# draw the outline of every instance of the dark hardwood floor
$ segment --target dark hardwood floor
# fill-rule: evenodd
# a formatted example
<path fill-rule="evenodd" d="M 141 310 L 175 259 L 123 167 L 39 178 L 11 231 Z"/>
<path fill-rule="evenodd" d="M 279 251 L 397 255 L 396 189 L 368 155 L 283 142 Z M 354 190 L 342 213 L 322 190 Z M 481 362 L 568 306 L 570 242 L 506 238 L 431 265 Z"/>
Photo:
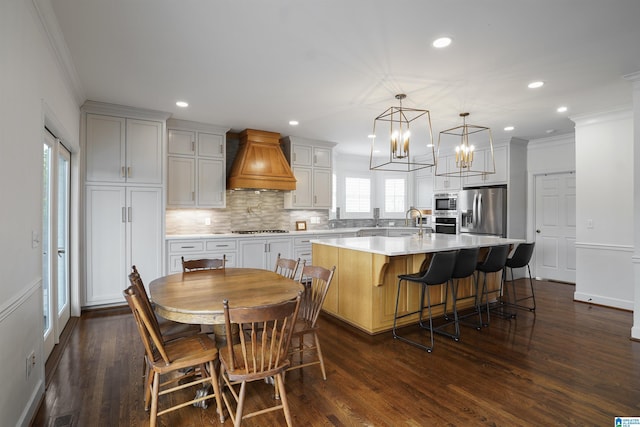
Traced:
<path fill-rule="evenodd" d="M 391 338 L 391 333 L 369 336 L 327 316 L 321 317 L 321 337 L 327 369 L 327 380 L 323 381 L 318 366 L 289 372 L 286 385 L 295 425 L 324 426 L 441 426 L 539 426 L 548 425 L 613 426 L 614 416 L 640 416 L 640 343 L 629 339 L 633 313 L 614 309 L 573 302 L 574 286 L 544 281 L 535 281 L 538 307 L 535 313 L 518 311 L 517 318 L 509 320 L 492 317 L 491 325 L 479 331 L 463 326 L 460 343 L 438 335 L 431 354 Z M 69 336 L 67 347 L 60 354 L 57 369 L 52 370 L 45 397 L 34 421 L 33 426 L 129 426 L 148 425 L 148 414 L 143 410 L 141 370 L 142 345 L 129 310 L 84 313 Z M 187 407 L 159 418 L 159 424 L 167 427 L 218 425 L 214 404 L 206 409 Z M 247 420 L 246 426 L 285 425 L 283 414 L 279 412 Z M 255 383 L 249 391 L 250 404 L 259 404 L 261 399 L 270 399 L 271 388 L 263 383 Z M 224 425 L 232 425 L 228 418 Z"/>

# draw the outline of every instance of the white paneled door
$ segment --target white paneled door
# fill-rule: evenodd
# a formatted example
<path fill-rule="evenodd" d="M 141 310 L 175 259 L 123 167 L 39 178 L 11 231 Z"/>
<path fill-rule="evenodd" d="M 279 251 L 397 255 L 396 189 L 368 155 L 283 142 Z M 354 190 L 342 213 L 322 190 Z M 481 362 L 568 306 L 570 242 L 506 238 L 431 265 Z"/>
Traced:
<path fill-rule="evenodd" d="M 70 314 L 69 251 L 69 218 L 70 196 L 70 152 L 52 135 L 46 130 L 43 157 L 43 215 L 42 244 L 43 254 L 42 275 L 44 322 L 43 329 L 45 357 L 49 355 L 69 319 Z"/>
<path fill-rule="evenodd" d="M 535 218 L 536 232 L 535 237 L 536 245 L 534 270 L 537 277 L 553 280 L 575 283 L 576 253 L 575 247 L 576 231 L 576 213 L 575 209 L 576 189 L 575 173 L 565 173 L 538 175 L 535 179 Z"/>

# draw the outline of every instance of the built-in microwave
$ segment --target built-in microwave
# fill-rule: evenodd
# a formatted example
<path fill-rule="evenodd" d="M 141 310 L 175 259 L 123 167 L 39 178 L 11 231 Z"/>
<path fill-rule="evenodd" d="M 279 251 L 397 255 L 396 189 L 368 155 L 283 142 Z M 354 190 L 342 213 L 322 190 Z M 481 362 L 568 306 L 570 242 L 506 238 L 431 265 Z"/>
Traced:
<path fill-rule="evenodd" d="M 440 193 L 434 195 L 434 203 L 433 205 L 434 215 L 457 215 L 457 203 L 458 193 Z"/>

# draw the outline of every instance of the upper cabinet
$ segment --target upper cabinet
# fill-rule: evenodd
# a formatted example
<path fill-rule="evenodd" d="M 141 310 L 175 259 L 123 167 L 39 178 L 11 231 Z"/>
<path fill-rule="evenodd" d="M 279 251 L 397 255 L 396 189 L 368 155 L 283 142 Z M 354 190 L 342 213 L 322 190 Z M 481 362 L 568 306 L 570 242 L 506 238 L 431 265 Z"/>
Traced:
<path fill-rule="evenodd" d="M 495 166 L 495 173 L 491 174 L 470 176 L 464 178 L 463 187 L 469 187 L 482 186 L 503 184 L 507 184 L 507 146 L 494 146 L 493 153 L 493 159 Z M 491 150 L 487 148 L 488 149 L 480 149 L 474 152 L 474 163 L 478 162 L 480 167 L 481 167 L 485 170 L 493 170 Z"/>
<path fill-rule="evenodd" d="M 226 154 L 225 150 L 227 129 L 211 125 L 186 121 L 169 119 L 167 123 L 168 131 L 168 158 L 167 207 L 196 207 L 223 208 L 226 204 Z"/>
<path fill-rule="evenodd" d="M 450 176 L 436 176 L 434 178 L 434 193 L 447 192 L 455 192 L 461 190 L 461 179 L 457 176 L 454 175 Z M 438 171 L 442 171 L 446 173 L 451 173 L 456 170 L 455 159 L 455 155 L 451 155 L 447 156 L 443 156 L 440 160 L 441 164 L 438 165 Z"/>
<path fill-rule="evenodd" d="M 159 121 L 135 119 L 109 115 L 88 113 L 86 117 L 86 182 L 97 182 L 147 184 L 162 185 L 163 143 L 163 135 L 164 123 Z"/>
<path fill-rule="evenodd" d="M 289 136 L 281 140 L 285 155 L 291 166 L 296 179 L 296 190 L 286 193 L 284 197 L 284 208 L 289 209 L 330 209 L 332 201 L 332 150 L 336 143 Z"/>

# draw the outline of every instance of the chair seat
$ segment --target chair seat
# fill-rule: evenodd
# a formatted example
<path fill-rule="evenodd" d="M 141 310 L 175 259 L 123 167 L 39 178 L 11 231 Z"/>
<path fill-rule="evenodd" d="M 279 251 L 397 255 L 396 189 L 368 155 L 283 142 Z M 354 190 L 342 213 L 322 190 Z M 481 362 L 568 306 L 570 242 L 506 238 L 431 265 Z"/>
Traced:
<path fill-rule="evenodd" d="M 179 338 L 166 342 L 164 345 L 165 350 L 171 361 L 171 365 L 167 365 L 158 352 L 154 353 L 155 360 L 149 363 L 153 369 L 161 374 L 205 363 L 216 358 L 218 354 L 218 350 L 213 340 L 203 334 Z"/>
<path fill-rule="evenodd" d="M 309 333 L 312 331 L 319 330 L 319 328 L 316 324 L 315 326 L 312 321 L 305 319 L 298 318 L 294 326 L 293 332 L 294 336 L 302 333 Z"/>
<path fill-rule="evenodd" d="M 419 273 L 414 273 L 398 275 L 399 280 L 406 280 L 416 282 L 421 282 L 420 278 L 421 279 L 424 275 L 424 272 L 417 272 Z"/>

